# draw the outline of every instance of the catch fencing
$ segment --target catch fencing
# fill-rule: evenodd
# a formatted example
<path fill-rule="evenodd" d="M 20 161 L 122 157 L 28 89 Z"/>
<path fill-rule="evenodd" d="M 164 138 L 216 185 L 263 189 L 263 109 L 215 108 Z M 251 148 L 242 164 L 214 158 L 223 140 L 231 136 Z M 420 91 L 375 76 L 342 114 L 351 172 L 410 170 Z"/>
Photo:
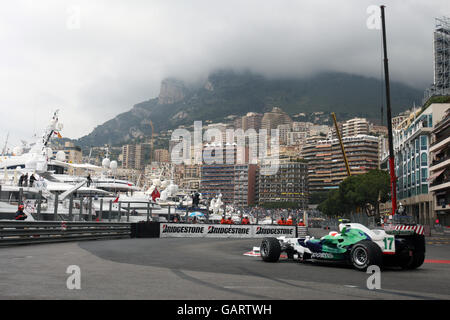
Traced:
<path fill-rule="evenodd" d="M 38 221 L 34 222 L 20 221 L 0 221 L 0 246 L 23 244 L 58 242 L 86 240 L 108 239 L 127 238 L 131 236 L 131 223 L 88 222 L 56 222 Z"/>

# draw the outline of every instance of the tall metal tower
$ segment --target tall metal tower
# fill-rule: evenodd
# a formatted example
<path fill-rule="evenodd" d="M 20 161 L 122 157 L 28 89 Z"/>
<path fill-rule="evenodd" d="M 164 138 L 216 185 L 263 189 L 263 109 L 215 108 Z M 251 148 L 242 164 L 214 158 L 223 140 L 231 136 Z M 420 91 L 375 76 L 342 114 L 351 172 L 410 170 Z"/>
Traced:
<path fill-rule="evenodd" d="M 435 29 L 433 38 L 434 40 L 433 48 L 434 52 L 434 84 L 426 90 L 424 96 L 423 103 L 425 103 L 429 98 L 433 96 L 450 95 L 450 18 L 446 17 L 436 18 Z"/>
<path fill-rule="evenodd" d="M 434 34 L 434 85 L 436 93 L 435 94 L 441 95 L 445 95 L 450 94 L 450 18 L 446 17 L 436 18 L 436 24 Z"/>

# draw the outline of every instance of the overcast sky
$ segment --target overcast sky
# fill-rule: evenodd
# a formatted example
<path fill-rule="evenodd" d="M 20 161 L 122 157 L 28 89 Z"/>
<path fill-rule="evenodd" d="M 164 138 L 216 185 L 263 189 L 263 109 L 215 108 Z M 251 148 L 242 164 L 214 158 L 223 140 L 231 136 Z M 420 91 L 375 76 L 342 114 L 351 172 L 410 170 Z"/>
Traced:
<path fill-rule="evenodd" d="M 330 1 L 310 0 L 161 0 L 103 0 L 53 0 L 16 0 L 2 3 L 0 14 L 0 135 L 1 148 L 8 132 L 13 145 L 21 139 L 30 140 L 33 133 L 40 133 L 55 109 L 61 108 L 60 118 L 64 124 L 63 136 L 77 138 L 89 133 L 96 126 L 131 108 L 133 104 L 158 96 L 160 80 L 169 76 L 189 81 L 202 79 L 212 70 L 219 68 L 249 69 L 270 77 L 304 76 L 324 70 L 339 71 L 377 77 L 381 76 L 381 31 L 367 28 L 368 6 L 382 4 L 375 1 L 356 0 Z M 448 0 L 383 1 L 387 7 L 388 51 L 390 63 L 391 78 L 423 89 L 432 82 L 432 34 L 436 17 L 450 14 Z"/>

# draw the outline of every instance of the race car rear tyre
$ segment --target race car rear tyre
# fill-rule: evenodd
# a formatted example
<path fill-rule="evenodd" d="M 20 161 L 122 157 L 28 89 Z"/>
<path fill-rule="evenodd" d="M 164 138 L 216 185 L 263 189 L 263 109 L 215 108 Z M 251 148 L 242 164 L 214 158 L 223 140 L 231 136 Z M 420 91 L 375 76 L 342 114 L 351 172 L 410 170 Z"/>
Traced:
<path fill-rule="evenodd" d="M 281 247 L 279 241 L 275 238 L 264 238 L 262 241 L 260 249 L 261 256 L 264 262 L 276 262 L 279 260 L 281 253 Z"/>
<path fill-rule="evenodd" d="M 406 267 L 406 269 L 415 269 L 419 267 L 424 263 L 425 257 L 425 252 L 413 252 L 413 255 L 411 264 Z"/>
<path fill-rule="evenodd" d="M 376 265 L 380 267 L 382 266 L 382 258 L 383 260 L 382 252 L 379 246 L 375 243 L 369 240 L 362 240 L 354 245 L 350 253 L 350 259 L 353 266 L 358 270 L 365 271 L 368 267 L 372 265 Z"/>

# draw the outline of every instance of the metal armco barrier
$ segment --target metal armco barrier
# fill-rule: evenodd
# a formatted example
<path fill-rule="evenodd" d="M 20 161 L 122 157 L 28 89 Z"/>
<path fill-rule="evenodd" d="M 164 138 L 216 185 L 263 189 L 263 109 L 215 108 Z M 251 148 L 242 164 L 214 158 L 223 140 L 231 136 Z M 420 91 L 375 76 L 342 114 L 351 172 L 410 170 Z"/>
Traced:
<path fill-rule="evenodd" d="M 131 223 L 89 222 L 70 222 L 60 221 L 56 222 L 38 221 L 34 222 L 18 221 L 0 221 L 0 246 L 40 243 L 103 239 L 128 238 L 131 236 Z"/>
<path fill-rule="evenodd" d="M 309 229 L 305 226 L 298 226 L 297 229 L 297 237 L 301 238 L 305 237 L 309 235 L 308 230 Z"/>

